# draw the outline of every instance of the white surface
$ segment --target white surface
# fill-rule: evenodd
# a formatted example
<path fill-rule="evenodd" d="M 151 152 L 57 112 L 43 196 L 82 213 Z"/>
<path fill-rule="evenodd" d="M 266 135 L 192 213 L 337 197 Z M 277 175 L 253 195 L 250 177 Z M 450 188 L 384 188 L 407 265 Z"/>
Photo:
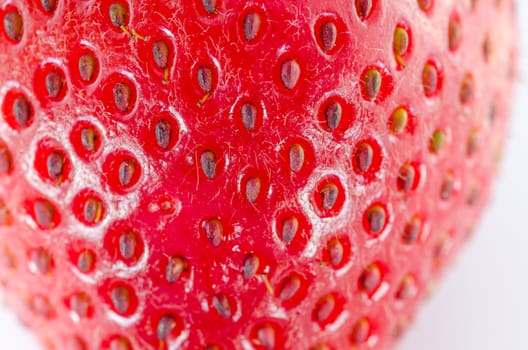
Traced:
<path fill-rule="evenodd" d="M 511 138 L 505 156 L 502 175 L 496 189 L 496 195 L 480 228 L 455 265 L 450 271 L 431 300 L 424 304 L 413 326 L 400 345 L 400 350 L 523 350 L 528 349 L 527 325 L 528 313 L 528 233 L 524 222 L 528 199 L 528 67 L 528 1 L 518 0 L 518 8 L 520 13 L 522 34 L 521 81 L 511 131 Z M 9 312 L 0 308 L 0 339 L 1 349 L 12 350 L 28 350 L 39 349 L 33 338 L 20 328 L 18 320 Z"/>

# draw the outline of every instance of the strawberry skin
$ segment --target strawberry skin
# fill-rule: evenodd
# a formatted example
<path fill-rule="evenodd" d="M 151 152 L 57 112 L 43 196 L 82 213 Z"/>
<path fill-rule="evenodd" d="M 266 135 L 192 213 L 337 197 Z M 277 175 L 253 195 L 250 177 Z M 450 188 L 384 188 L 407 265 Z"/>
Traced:
<path fill-rule="evenodd" d="M 486 204 L 503 144 L 515 78 L 516 41 L 513 1 L 353 0 L 322 1 L 150 0 L 8 0 L 1 3 L 0 78 L 0 277 L 7 302 L 50 350 L 109 349 L 390 349 L 411 321 L 422 298 L 474 228 Z"/>

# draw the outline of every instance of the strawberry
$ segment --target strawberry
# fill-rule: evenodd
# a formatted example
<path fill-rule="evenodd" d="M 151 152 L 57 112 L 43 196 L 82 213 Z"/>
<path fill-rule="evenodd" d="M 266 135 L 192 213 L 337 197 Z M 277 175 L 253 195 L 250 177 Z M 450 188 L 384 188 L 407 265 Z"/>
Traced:
<path fill-rule="evenodd" d="M 504 137 L 515 75 L 516 42 L 513 1 L 354 0 L 324 1 L 146 0 L 1 0 L 0 83 L 0 238 L 0 278 L 8 303 L 49 349 L 389 349 L 411 321 L 421 299 L 474 228 L 488 199 Z"/>

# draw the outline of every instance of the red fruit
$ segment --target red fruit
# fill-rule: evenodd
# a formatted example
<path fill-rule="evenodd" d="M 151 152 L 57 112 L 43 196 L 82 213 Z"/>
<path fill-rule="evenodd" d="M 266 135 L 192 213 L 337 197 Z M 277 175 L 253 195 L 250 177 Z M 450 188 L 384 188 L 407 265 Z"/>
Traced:
<path fill-rule="evenodd" d="M 0 277 L 8 302 L 24 321 L 52 349 L 388 349 L 414 314 L 422 295 L 474 228 L 488 197 L 504 137 L 513 85 L 516 49 L 512 1 L 350 0 L 329 1 L 141 0 L 1 0 L 0 81 Z"/>

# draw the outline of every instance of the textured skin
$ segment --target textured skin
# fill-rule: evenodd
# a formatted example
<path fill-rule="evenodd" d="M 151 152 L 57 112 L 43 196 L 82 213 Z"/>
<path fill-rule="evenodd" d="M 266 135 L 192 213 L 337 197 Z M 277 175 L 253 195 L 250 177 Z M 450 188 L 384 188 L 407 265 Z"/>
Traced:
<path fill-rule="evenodd" d="M 512 1 L 437 0 L 430 11 L 420 10 L 417 0 L 374 1 L 372 12 L 363 20 L 355 7 L 370 1 L 270 0 L 251 3 L 233 0 L 214 1 L 129 0 L 124 23 L 109 18 L 110 0 L 59 0 L 49 14 L 38 0 L 1 0 L 3 31 L 0 43 L 0 102 L 2 106 L 0 168 L 1 278 L 8 303 L 49 349 L 200 349 L 215 345 L 220 349 L 389 349 L 411 320 L 420 300 L 473 228 L 488 198 L 504 135 L 514 79 L 515 38 Z M 342 119 L 335 131 L 329 130 L 324 113 L 328 99 L 337 96 L 342 106 Z M 84 83 L 79 72 L 79 58 L 91 49 L 98 63 L 91 81 Z M 27 95 L 31 121 L 20 126 L 14 117 L 13 96 Z M 441 81 L 437 92 L 424 88 L 424 65 L 436 61 Z M 410 34 L 410 45 L 404 55 L 395 54 L 393 39 L 398 24 Z M 91 123 L 98 134 L 92 154 L 83 149 L 79 130 Z M 251 132 L 244 126 L 240 106 L 249 100 L 256 106 L 256 124 Z M 394 134 L 391 113 L 402 106 L 409 110 L 409 120 L 401 132 Z M 367 141 L 371 144 L 373 163 L 364 172 L 355 148 Z M 171 256 L 180 256 L 186 268 L 167 282 L 166 266 Z M 422 219 L 415 241 L 404 238 L 406 225 L 416 215 Z M 319 37 L 321 23 L 336 23 L 337 42 Z M 260 14 L 260 32 L 243 23 L 247 12 Z M 21 32 L 14 30 L 8 15 L 17 8 L 23 21 Z M 160 118 L 173 126 L 170 141 L 161 129 L 154 131 Z M 162 39 L 169 54 L 153 57 L 153 44 Z M 244 263 L 251 252 L 260 262 L 255 274 Z M 398 174 L 407 162 L 414 167 L 414 180 Z M 93 269 L 78 256 L 88 248 L 93 252 Z M 286 217 L 286 228 L 299 225 L 290 243 L 281 225 Z M 51 67 L 63 77 L 62 89 L 48 73 Z M 454 26 L 449 40 L 449 18 L 459 19 L 460 27 Z M 438 146 L 436 129 L 444 131 L 444 147 Z M 364 80 L 371 68 L 382 80 Z M 52 151 L 59 151 L 59 162 L 48 159 Z M 133 161 L 119 171 L 122 159 Z M 469 73 L 474 81 L 463 87 Z"/>

